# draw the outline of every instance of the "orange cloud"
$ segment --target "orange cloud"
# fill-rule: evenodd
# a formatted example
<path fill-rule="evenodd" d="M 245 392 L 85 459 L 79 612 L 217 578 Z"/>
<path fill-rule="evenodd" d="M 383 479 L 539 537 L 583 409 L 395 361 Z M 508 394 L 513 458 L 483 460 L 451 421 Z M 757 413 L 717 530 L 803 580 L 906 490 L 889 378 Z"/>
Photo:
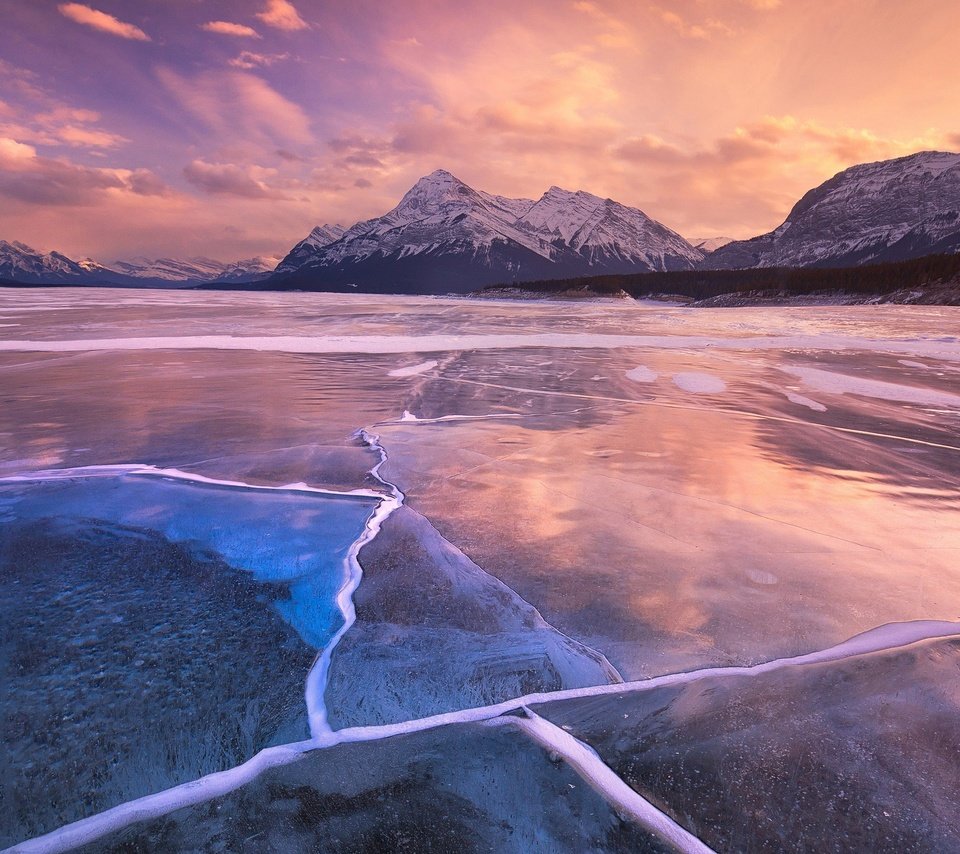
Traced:
<path fill-rule="evenodd" d="M 94 29 L 127 39 L 148 42 L 152 39 L 140 28 L 132 24 L 121 21 L 113 16 L 79 3 L 71 2 L 59 4 L 58 8 L 61 14 L 78 23 Z"/>
<path fill-rule="evenodd" d="M 286 31 L 294 31 L 306 29 L 309 25 L 304 21 L 292 3 L 287 0 L 267 0 L 266 8 L 255 16 L 269 26 Z"/>
<path fill-rule="evenodd" d="M 253 28 L 242 24 L 231 22 L 218 20 L 207 22 L 201 25 L 201 29 L 209 32 L 236 37 L 244 37 L 261 38 L 260 34 Z"/>

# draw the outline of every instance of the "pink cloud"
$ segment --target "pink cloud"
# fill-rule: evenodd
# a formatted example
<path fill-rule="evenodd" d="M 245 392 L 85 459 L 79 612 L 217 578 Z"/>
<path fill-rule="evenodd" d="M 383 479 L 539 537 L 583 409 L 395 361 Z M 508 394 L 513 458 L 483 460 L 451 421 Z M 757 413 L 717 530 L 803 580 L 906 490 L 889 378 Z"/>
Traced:
<path fill-rule="evenodd" d="M 286 31 L 294 31 L 306 29 L 309 25 L 304 21 L 292 3 L 287 0 L 267 0 L 266 8 L 255 16 L 269 26 Z"/>
<path fill-rule="evenodd" d="M 148 42 L 152 39 L 140 28 L 132 24 L 121 21 L 113 16 L 80 3 L 71 2 L 59 4 L 58 8 L 62 15 L 78 23 L 94 29 L 127 39 Z"/>
<path fill-rule="evenodd" d="M 230 163 L 210 163 L 197 159 L 184 168 L 184 176 L 194 185 L 205 192 L 216 195 L 229 195 L 255 199 L 284 199 L 284 195 L 268 186 L 263 179 L 274 174 L 275 170 L 266 170 L 260 167 L 252 166 L 245 167 Z"/>
<path fill-rule="evenodd" d="M 142 195 L 164 195 L 169 191 L 159 178 L 147 169 L 134 170 L 111 168 L 94 168 L 76 164 L 64 159 L 56 159 L 39 156 L 35 147 L 7 138 L 0 138 L 0 195 L 23 202 L 49 206 L 84 206 L 94 203 L 103 192 L 112 191 Z"/>
<path fill-rule="evenodd" d="M 242 24 L 219 20 L 207 22 L 201 25 L 201 29 L 209 32 L 236 37 L 244 37 L 261 38 L 260 34 L 253 28 Z"/>
<path fill-rule="evenodd" d="M 157 73 L 161 82 L 188 113 L 224 140 L 243 139 L 251 144 L 273 149 L 272 141 L 290 141 L 306 144 L 312 141 L 309 118 L 300 106 L 282 95 L 261 78 L 243 71 L 210 71 L 188 78 L 170 69 L 160 68 Z"/>
<path fill-rule="evenodd" d="M 230 66 L 246 70 L 250 70 L 259 67 L 269 67 L 275 63 L 289 59 L 290 54 L 286 53 L 280 54 L 261 54 L 245 50 L 228 62 Z"/>

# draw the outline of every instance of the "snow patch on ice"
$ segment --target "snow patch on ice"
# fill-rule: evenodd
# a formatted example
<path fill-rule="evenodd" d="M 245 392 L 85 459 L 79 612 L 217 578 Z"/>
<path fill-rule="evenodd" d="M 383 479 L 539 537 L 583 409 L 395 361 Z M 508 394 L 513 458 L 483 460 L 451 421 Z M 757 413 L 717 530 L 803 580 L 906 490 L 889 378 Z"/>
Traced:
<path fill-rule="evenodd" d="M 726 383 L 721 379 L 712 375 L 700 372 L 681 372 L 673 375 L 673 383 L 682 390 L 693 393 L 719 393 L 726 390 Z"/>
<path fill-rule="evenodd" d="M 642 365 L 625 372 L 626 377 L 633 381 L 647 383 L 655 381 L 658 377 L 658 373 L 647 367 Z"/>
<path fill-rule="evenodd" d="M 108 338 L 83 338 L 52 340 L 24 339 L 0 340 L 0 352 L 83 352 L 109 350 L 210 349 L 274 352 L 335 354 L 339 353 L 382 354 L 433 353 L 472 350 L 501 350 L 527 348 L 588 349 L 642 348 L 664 350 L 700 350 L 708 348 L 761 351 L 770 350 L 797 350 L 820 351 L 853 350 L 890 353 L 960 362 L 960 340 L 953 336 L 913 338 L 870 338 L 859 336 L 803 334 L 724 337 L 679 335 L 630 335 L 591 333 L 501 333 L 497 334 L 455 334 L 376 336 L 349 335 L 335 336 L 243 336 L 217 335 Z"/>
<path fill-rule="evenodd" d="M 395 369 L 388 372 L 388 376 L 395 377 L 406 377 L 415 376 L 431 370 L 437 367 L 438 362 L 434 360 L 430 360 L 419 364 Z"/>
<path fill-rule="evenodd" d="M 780 369 L 801 379 L 804 384 L 819 391 L 836 394 L 844 394 L 849 393 L 878 399 L 936 406 L 946 406 L 960 408 L 960 395 L 932 389 L 852 376 L 810 367 L 788 366 Z"/>
<path fill-rule="evenodd" d="M 785 391 L 784 393 L 787 399 L 792 403 L 803 406 L 815 411 L 822 412 L 827 411 L 827 407 L 820 403 L 805 396 L 794 393 L 796 392 Z"/>

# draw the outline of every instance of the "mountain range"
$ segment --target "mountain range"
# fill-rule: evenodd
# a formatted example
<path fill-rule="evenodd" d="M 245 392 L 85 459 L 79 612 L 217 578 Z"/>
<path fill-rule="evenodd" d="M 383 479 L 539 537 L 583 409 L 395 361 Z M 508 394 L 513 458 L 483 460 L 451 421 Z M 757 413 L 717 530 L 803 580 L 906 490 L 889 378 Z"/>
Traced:
<path fill-rule="evenodd" d="M 908 259 L 936 253 L 960 253 L 960 153 L 922 152 L 907 157 L 850 167 L 802 196 L 779 228 L 749 240 L 732 241 L 721 237 L 687 240 L 638 209 L 584 192 L 551 187 L 538 199 L 514 199 L 475 190 L 444 169 L 421 178 L 389 213 L 348 226 L 318 225 L 283 258 L 255 258 L 227 264 L 209 259 L 136 259 L 104 265 L 88 259 L 74 261 L 57 252 L 42 254 L 21 243 L 0 241 L 0 281 L 45 284 L 107 284 L 133 286 L 210 286 L 261 289 L 396 293 L 463 293 L 491 284 L 603 274 L 705 269 L 720 270 L 774 267 L 839 267 Z"/>
<path fill-rule="evenodd" d="M 21 242 L 0 240 L 0 281 L 34 284 L 118 285 L 132 287 L 184 287 L 207 283 L 232 284 L 257 282 L 271 275 L 279 259 L 262 256 L 232 263 L 225 263 L 201 257 L 183 260 L 164 258 L 154 260 L 139 258 L 105 265 L 90 259 L 73 260 L 57 252 L 42 253 Z"/>
<path fill-rule="evenodd" d="M 588 273 L 694 269 L 704 256 L 679 235 L 636 209 L 586 193 L 551 187 L 539 200 L 506 198 L 473 189 L 443 169 L 421 178 L 390 212 L 342 230 L 339 226 L 321 226 L 295 247 L 279 265 L 269 287 L 324 290 L 436 293 L 465 292 L 490 283 Z"/>

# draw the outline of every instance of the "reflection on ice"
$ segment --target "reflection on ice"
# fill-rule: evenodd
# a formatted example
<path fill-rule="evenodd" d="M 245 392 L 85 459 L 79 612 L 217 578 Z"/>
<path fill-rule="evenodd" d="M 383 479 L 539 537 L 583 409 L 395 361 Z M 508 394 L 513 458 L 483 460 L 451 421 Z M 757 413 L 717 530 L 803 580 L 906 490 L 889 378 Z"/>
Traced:
<path fill-rule="evenodd" d="M 120 847 L 247 850 L 317 846 L 329 850 L 492 848 L 499 850 L 644 850 L 657 845 L 584 784 L 584 777 L 528 740 L 534 717 L 487 730 L 466 724 L 538 704 L 537 713 L 596 748 L 620 779 L 710 844 L 722 849 L 950 850 L 957 847 L 955 642 L 945 640 L 768 671 L 702 674 L 644 687 L 617 685 L 617 668 L 627 679 L 806 654 L 893 620 L 956 619 L 960 600 L 960 392 L 960 326 L 955 310 L 915 307 L 695 310 L 617 302 L 582 305 L 300 294 L 0 292 L 0 320 L 19 324 L 0 345 L 0 475 L 42 468 L 147 462 L 202 477 L 275 487 L 296 482 L 341 490 L 385 488 L 369 471 L 375 459 L 353 431 L 374 424 L 389 458 L 382 472 L 408 499 L 358 555 L 368 575 L 356 592 L 357 620 L 328 657 L 330 724 L 383 727 L 331 732 L 314 726 L 315 746 L 350 738 L 371 741 L 310 752 L 285 747 L 216 779 L 221 803 L 205 803 L 210 780 L 180 791 L 192 806 L 103 842 Z M 281 491 L 242 491 L 123 475 L 99 480 L 4 487 L 2 602 L 13 629 L 3 636 L 3 655 L 13 676 L 10 779 L 20 788 L 11 840 L 247 757 L 270 741 L 304 738 L 303 679 L 314 653 L 343 625 L 335 600 L 345 558 L 370 514 L 373 498 L 318 499 Z M 62 783 L 81 760 L 100 777 L 83 804 L 64 795 Z M 164 744 L 159 760 L 128 725 L 127 710 Z M 564 703 L 511 695 L 575 689 Z M 148 770 L 131 780 L 127 758 L 140 752 Z M 279 757 L 290 765 L 256 774 Z"/>

